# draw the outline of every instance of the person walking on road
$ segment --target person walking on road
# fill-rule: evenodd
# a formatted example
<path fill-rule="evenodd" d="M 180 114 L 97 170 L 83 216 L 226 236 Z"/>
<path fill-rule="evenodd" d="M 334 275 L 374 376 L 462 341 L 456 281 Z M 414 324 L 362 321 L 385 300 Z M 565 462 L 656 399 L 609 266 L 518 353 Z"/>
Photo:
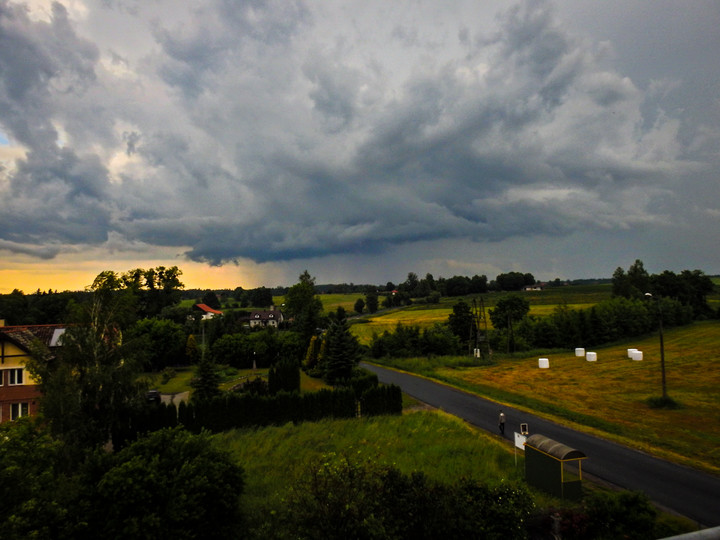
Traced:
<path fill-rule="evenodd" d="M 505 427 L 505 416 L 502 410 L 500 410 L 498 423 L 501 434 L 504 435 Z"/>

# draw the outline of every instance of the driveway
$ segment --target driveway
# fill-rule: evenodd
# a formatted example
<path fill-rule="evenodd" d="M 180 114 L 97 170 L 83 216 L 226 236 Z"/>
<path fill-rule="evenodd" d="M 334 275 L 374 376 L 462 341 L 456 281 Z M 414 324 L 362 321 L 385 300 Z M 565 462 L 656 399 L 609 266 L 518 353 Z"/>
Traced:
<path fill-rule="evenodd" d="M 506 417 L 505 440 L 514 441 L 514 432 L 520 431 L 520 423 L 527 423 L 530 434 L 541 434 L 583 452 L 588 457 L 582 464 L 583 471 L 617 487 L 644 492 L 657 504 L 690 518 L 702 527 L 720 527 L 720 478 L 715 476 L 666 461 L 601 438 L 586 434 L 507 406 L 501 406 L 497 403 L 420 377 L 369 364 L 361 363 L 363 367 L 377 374 L 380 382 L 399 385 L 405 393 L 423 402 L 461 418 L 473 425 L 501 436 L 498 427 L 498 417 L 501 407 Z"/>
<path fill-rule="evenodd" d="M 189 398 L 189 391 L 173 394 L 161 394 L 162 402 L 168 404 L 173 403 L 178 406 L 180 402 L 183 401 L 187 402 Z"/>

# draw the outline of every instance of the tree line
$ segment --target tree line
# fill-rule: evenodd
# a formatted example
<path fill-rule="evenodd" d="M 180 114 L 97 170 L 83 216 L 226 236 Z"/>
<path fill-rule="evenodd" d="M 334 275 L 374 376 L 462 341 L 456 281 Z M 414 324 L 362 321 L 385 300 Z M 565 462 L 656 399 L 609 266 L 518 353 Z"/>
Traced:
<path fill-rule="evenodd" d="M 700 270 L 685 270 L 678 274 L 668 271 L 651 275 L 644 268 L 642 261 L 637 260 L 626 270 L 619 268 L 615 271 L 612 281 L 612 297 L 588 309 L 573 309 L 564 304 L 558 305 L 548 317 L 529 316 L 530 304 L 524 296 L 511 293 L 498 298 L 494 307 L 485 315 L 491 323 L 492 329 L 485 332 L 482 317 L 472 299 L 461 299 L 455 304 L 446 324 L 423 330 L 415 326 L 398 325 L 394 332 L 387 331 L 373 337 L 369 352 L 376 358 L 387 356 L 408 357 L 438 354 L 432 343 L 438 343 L 449 354 L 458 354 L 478 347 L 484 354 L 490 351 L 508 352 L 523 351 L 532 349 L 573 348 L 580 346 L 595 346 L 645 334 L 657 329 L 660 322 L 669 327 L 688 324 L 695 320 L 720 316 L 720 310 L 713 311 L 706 299 L 714 290 L 712 280 Z"/>

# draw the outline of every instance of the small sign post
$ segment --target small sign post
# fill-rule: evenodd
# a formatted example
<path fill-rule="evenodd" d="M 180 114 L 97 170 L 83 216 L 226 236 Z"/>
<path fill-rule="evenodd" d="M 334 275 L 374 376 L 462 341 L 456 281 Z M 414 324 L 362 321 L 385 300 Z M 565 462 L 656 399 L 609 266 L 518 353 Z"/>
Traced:
<path fill-rule="evenodd" d="M 514 434 L 515 448 L 514 452 L 515 462 L 516 467 L 517 465 L 517 450 L 518 448 L 524 451 L 524 447 L 527 437 L 528 432 L 526 423 L 522 423 L 520 429 L 521 429 L 520 433 L 516 432 Z"/>

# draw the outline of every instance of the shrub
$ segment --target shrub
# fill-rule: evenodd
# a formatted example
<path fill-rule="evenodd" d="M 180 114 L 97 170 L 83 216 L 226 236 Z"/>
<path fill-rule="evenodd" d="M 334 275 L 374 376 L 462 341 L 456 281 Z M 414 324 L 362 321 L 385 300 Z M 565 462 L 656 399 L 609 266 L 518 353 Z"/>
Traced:
<path fill-rule="evenodd" d="M 90 505 L 88 520 L 92 534 L 87 537 L 105 538 L 126 537 L 190 538 L 195 537 L 224 538 L 234 537 L 241 523 L 239 498 L 244 486 L 243 469 L 235 463 L 231 455 L 215 447 L 207 434 L 194 435 L 180 428 L 160 430 L 106 459 L 110 466 L 105 470 L 86 504 Z"/>
<path fill-rule="evenodd" d="M 348 385 L 352 388 L 357 399 L 360 399 L 363 394 L 367 389 L 377 387 L 379 383 L 378 375 L 364 368 L 354 368 L 352 375 Z"/>
<path fill-rule="evenodd" d="M 378 466 L 358 453 L 339 456 L 333 453 L 324 456 L 319 464 L 314 464 L 290 490 L 286 506 L 280 514 L 274 528 L 277 536 L 289 535 L 302 538 L 386 538 L 415 540 L 444 538 L 456 538 L 521 539 L 526 537 L 526 524 L 533 505 L 530 495 L 524 488 L 508 485 L 493 487 L 466 480 L 454 485 L 430 481 L 421 471 L 408 475 L 391 466 Z"/>
<path fill-rule="evenodd" d="M 645 494 L 638 492 L 622 491 L 620 492 L 596 492 L 585 498 L 584 504 L 588 519 L 588 531 L 590 536 L 594 538 L 622 538 L 631 530 L 635 539 L 650 539 L 655 538 L 654 533 L 656 511 Z"/>

